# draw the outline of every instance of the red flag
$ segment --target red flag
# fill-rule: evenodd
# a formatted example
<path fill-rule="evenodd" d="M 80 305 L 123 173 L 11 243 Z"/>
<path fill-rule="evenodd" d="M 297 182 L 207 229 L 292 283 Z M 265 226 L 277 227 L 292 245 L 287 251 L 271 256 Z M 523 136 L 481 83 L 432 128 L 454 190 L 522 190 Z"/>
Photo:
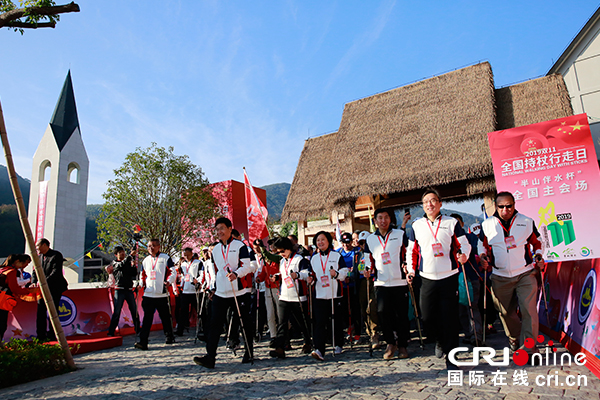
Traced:
<path fill-rule="evenodd" d="M 246 209 L 248 228 L 249 240 L 251 244 L 256 239 L 262 239 L 269 236 L 266 224 L 266 220 L 268 215 L 268 211 L 256 194 L 253 187 L 251 185 L 245 169 L 244 170 L 245 197 L 246 205 Z"/>

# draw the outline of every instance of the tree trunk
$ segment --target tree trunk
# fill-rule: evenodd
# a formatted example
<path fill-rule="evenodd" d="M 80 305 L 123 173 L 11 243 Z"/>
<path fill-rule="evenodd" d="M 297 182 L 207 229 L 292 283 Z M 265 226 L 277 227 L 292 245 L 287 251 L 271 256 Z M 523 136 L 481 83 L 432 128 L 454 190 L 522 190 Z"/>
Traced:
<path fill-rule="evenodd" d="M 25 209 L 24 201 L 18 184 L 17 177 L 12 158 L 6 129 L 1 104 L 0 102 L 0 135 L 6 159 L 8 172 L 11 185 L 15 199 L 21 224 L 26 237 L 26 241 L 32 258 L 40 285 L 43 298 L 50 316 L 53 329 L 65 354 L 65 358 L 69 367 L 76 368 L 74 361 L 72 356 L 63 330 L 49 289 L 47 284 L 46 277 L 41 265 L 34 240 Z"/>

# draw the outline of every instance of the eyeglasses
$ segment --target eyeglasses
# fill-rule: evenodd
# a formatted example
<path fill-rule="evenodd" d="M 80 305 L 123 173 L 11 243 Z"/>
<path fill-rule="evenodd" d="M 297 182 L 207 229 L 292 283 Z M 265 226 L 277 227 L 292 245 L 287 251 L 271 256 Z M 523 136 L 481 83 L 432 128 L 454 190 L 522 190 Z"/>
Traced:
<path fill-rule="evenodd" d="M 504 209 L 505 208 L 510 209 L 514 207 L 514 204 L 509 204 L 507 205 L 498 205 L 496 206 L 500 209 Z"/>
<path fill-rule="evenodd" d="M 439 200 L 434 198 L 433 199 L 425 200 L 424 199 L 422 203 L 425 205 L 426 204 L 436 204 L 440 201 Z"/>

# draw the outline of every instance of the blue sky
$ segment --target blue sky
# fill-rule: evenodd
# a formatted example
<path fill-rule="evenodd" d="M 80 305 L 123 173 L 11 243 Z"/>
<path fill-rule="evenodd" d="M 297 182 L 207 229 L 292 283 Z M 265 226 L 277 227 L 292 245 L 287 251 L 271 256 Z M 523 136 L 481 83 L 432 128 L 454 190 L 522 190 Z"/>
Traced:
<path fill-rule="evenodd" d="M 468 1 L 269 1 L 104 1 L 78 0 L 82 12 L 63 15 L 56 29 L 41 29 L 21 35 L 5 29 L 0 31 L 3 63 L 0 69 L 0 97 L 18 174 L 31 177 L 31 159 L 51 117 L 68 69 L 71 69 L 82 134 L 90 160 L 88 203 L 101 203 L 106 182 L 128 153 L 156 142 L 162 146 L 173 146 L 177 154 L 186 154 L 203 169 L 210 182 L 229 179 L 242 180 L 244 165 L 254 186 L 283 182 L 291 183 L 305 138 L 338 130 L 344 103 L 481 61 L 491 62 L 497 88 L 544 75 L 599 5 L 597 1 L 504 1 L 500 2 Z"/>

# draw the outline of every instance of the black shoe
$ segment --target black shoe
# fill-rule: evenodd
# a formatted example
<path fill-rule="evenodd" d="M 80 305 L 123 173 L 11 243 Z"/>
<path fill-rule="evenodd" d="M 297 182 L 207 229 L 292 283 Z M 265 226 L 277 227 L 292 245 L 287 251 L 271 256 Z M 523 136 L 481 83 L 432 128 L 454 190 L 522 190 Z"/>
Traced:
<path fill-rule="evenodd" d="M 205 335 L 201 334 L 200 333 L 197 337 L 197 340 L 206 342 L 206 338 Z"/>
<path fill-rule="evenodd" d="M 442 358 L 444 354 L 443 350 L 440 343 L 438 342 L 436 343 L 435 352 L 435 356 L 438 358 Z"/>
<path fill-rule="evenodd" d="M 144 350 L 148 350 L 148 345 L 146 344 L 144 344 L 137 342 L 134 345 L 134 347 L 137 349 Z"/>
<path fill-rule="evenodd" d="M 171 344 L 175 343 L 175 338 L 173 337 L 167 337 L 165 343 L 166 344 Z"/>
<path fill-rule="evenodd" d="M 271 339 L 269 343 L 269 348 L 275 349 L 276 347 L 276 339 Z"/>
<path fill-rule="evenodd" d="M 247 353 L 245 353 L 243 358 L 242 360 L 242 364 L 246 364 L 249 363 L 253 364 L 253 358 Z"/>
<path fill-rule="evenodd" d="M 177 331 L 173 334 L 175 334 L 175 336 L 182 336 L 184 335 L 183 331 Z"/>
<path fill-rule="evenodd" d="M 215 360 L 207 355 L 206 355 L 202 357 L 194 357 L 193 360 L 195 364 L 205 367 L 205 368 L 214 369 L 215 365 Z"/>
<path fill-rule="evenodd" d="M 278 348 L 277 349 L 270 351 L 269 354 L 272 358 L 276 358 L 285 359 L 285 353 L 284 349 Z"/>

